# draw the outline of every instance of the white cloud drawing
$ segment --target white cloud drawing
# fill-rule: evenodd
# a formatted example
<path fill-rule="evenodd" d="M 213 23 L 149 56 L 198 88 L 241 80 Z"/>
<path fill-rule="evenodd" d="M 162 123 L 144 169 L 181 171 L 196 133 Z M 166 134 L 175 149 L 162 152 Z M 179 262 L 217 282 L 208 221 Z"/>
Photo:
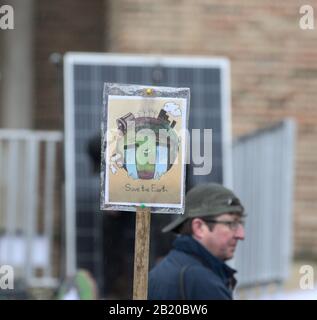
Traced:
<path fill-rule="evenodd" d="M 179 105 L 174 103 L 175 102 L 168 102 L 164 104 L 164 110 L 168 113 L 175 117 L 177 117 L 181 116 L 181 110 Z"/>

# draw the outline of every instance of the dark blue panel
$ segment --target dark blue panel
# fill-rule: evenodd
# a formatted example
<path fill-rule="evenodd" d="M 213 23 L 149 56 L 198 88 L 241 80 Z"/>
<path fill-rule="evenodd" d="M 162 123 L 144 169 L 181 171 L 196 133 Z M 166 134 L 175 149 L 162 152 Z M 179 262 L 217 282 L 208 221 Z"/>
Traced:
<path fill-rule="evenodd" d="M 213 170 L 208 176 L 193 176 L 193 165 L 188 166 L 187 188 L 201 182 L 212 181 L 222 182 L 222 155 L 220 72 L 219 68 L 203 68 L 151 66 L 83 65 L 75 65 L 74 70 L 75 127 L 76 175 L 77 240 L 77 259 L 78 267 L 86 267 L 92 272 L 98 283 L 111 290 L 110 280 L 123 278 L 131 285 L 131 270 L 133 270 L 134 217 L 132 213 L 115 214 L 113 217 L 109 211 L 101 214 L 99 210 L 99 172 L 92 159 L 100 157 L 100 123 L 102 108 L 102 94 L 104 82 L 114 82 L 177 87 L 189 87 L 191 91 L 191 101 L 189 121 L 189 129 L 195 128 L 200 129 L 209 128 L 213 129 Z M 171 220 L 170 215 L 154 215 L 151 231 L 151 251 L 150 264 L 153 265 L 158 258 L 165 254 L 171 243 L 171 237 L 161 234 L 160 229 Z M 91 154 L 88 147 L 94 141 L 98 151 Z M 126 272 L 126 276 L 119 273 Z"/>

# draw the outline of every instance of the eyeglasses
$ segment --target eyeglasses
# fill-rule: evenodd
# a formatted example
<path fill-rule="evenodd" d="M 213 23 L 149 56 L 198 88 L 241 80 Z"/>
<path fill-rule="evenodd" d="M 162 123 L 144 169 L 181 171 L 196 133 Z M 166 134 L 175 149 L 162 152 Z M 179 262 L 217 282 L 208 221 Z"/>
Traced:
<path fill-rule="evenodd" d="M 227 225 L 232 231 L 237 231 L 239 227 L 240 226 L 244 227 L 245 225 L 245 221 L 243 220 L 226 221 L 216 220 L 208 220 L 204 219 L 204 220 L 206 223 L 221 224 Z"/>

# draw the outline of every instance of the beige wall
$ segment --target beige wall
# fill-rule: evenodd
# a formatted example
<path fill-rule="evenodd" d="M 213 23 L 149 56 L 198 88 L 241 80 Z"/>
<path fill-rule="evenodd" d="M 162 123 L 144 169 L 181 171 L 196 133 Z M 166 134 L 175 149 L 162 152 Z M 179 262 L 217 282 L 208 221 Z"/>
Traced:
<path fill-rule="evenodd" d="M 295 247 L 297 255 L 312 253 L 317 257 L 317 111 L 315 104 L 317 97 L 317 30 L 300 30 L 299 25 L 299 7 L 304 4 L 312 4 L 317 12 L 317 1 L 287 1 L 229 0 L 221 2 L 217 0 L 96 0 L 92 1 L 80 0 L 34 0 L 33 38 L 33 68 L 34 84 L 33 127 L 40 129 L 63 129 L 63 108 L 57 89 L 58 79 L 58 68 L 49 61 L 49 57 L 52 52 L 81 51 L 108 51 L 113 52 L 225 56 L 231 60 L 232 74 L 232 112 L 234 136 L 239 136 L 289 116 L 294 117 L 298 124 L 298 132 L 296 162 Z"/>
<path fill-rule="evenodd" d="M 36 75 L 35 84 L 36 99 L 35 104 L 35 127 L 39 129 L 63 129 L 63 119 L 62 78 L 58 78 L 58 74 L 62 77 L 62 64 L 54 65 L 50 60 L 50 56 L 53 52 L 63 54 L 68 51 L 92 51 L 99 52 L 104 50 L 104 27 L 105 5 L 104 0 L 96 0 L 92 1 L 82 0 L 36 0 L 36 9 L 34 18 L 35 22 L 35 71 Z M 58 90 L 58 83 L 60 87 Z"/>
<path fill-rule="evenodd" d="M 299 7 L 304 4 L 312 4 L 317 13 L 317 1 L 298 1 L 292 0 L 284 2 L 269 0 L 265 1 L 251 0 L 238 1 L 234 0 L 220 2 L 216 0 L 163 0 L 159 1 L 141 0 L 109 0 L 109 19 L 107 25 L 109 29 L 109 51 L 120 52 L 176 54 L 216 56 L 226 56 L 231 60 L 232 72 L 232 96 L 233 130 L 234 136 L 238 136 L 270 124 L 285 117 L 294 117 L 298 124 L 298 132 L 296 161 L 295 246 L 297 255 L 313 253 L 317 258 L 317 109 L 315 105 L 317 100 L 317 30 L 300 30 L 299 25 Z"/>

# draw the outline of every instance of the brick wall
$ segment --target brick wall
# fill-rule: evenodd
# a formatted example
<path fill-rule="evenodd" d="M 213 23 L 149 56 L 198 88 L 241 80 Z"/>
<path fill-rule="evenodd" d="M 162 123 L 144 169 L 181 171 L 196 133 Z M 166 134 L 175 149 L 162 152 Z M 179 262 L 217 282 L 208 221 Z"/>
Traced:
<path fill-rule="evenodd" d="M 96 0 L 92 1 L 82 0 L 69 0 L 65 1 L 59 0 L 36 0 L 35 11 L 35 71 L 36 75 L 35 82 L 36 101 L 34 113 L 35 117 L 34 122 L 37 129 L 63 129 L 63 101 L 61 95 L 59 95 L 58 83 L 60 83 L 60 89 L 62 89 L 61 79 L 57 78 L 62 69 L 51 63 L 49 59 L 51 54 L 55 52 L 63 54 L 68 51 L 92 51 L 99 52 L 104 50 L 104 33 L 105 29 L 104 24 L 105 8 L 103 0 Z"/>
<path fill-rule="evenodd" d="M 238 136 L 268 125 L 285 117 L 292 117 L 297 120 L 298 130 L 296 162 L 295 213 L 294 229 L 295 239 L 295 252 L 297 256 L 312 254 L 317 258 L 317 110 L 315 103 L 317 96 L 317 30 L 300 30 L 299 25 L 299 9 L 301 5 L 311 4 L 317 12 L 317 1 L 300 1 L 290 0 L 286 2 L 247 0 L 241 1 L 229 0 L 222 3 L 217 0 L 163 0 L 159 1 L 143 0 L 109 0 L 108 5 L 109 18 L 105 23 L 108 33 L 107 41 L 109 51 L 117 52 L 175 54 L 218 56 L 226 56 L 231 60 L 232 72 L 232 100 L 233 134 Z"/>
<path fill-rule="evenodd" d="M 298 124 L 298 132 L 296 162 L 295 245 L 296 255 L 314 254 L 317 258 L 317 199 L 317 109 L 314 105 L 317 94 L 316 88 L 317 80 L 317 30 L 300 30 L 299 25 L 299 7 L 304 4 L 311 4 L 317 12 L 317 1 L 300 1 L 290 0 L 285 3 L 269 0 L 265 1 L 249 0 L 240 1 L 228 0 L 223 3 L 215 0 L 163 0 L 159 1 L 147 0 L 96 0 L 92 1 L 78 0 L 37 0 L 35 15 L 35 58 L 36 62 L 35 79 L 36 102 L 34 123 L 37 129 L 61 129 L 63 125 L 62 101 L 58 99 L 57 80 L 58 71 L 56 66 L 49 62 L 49 57 L 52 52 L 81 51 L 102 51 L 139 53 L 226 56 L 231 60 L 232 72 L 232 112 L 234 136 L 239 136 L 289 116 L 294 117 Z"/>

